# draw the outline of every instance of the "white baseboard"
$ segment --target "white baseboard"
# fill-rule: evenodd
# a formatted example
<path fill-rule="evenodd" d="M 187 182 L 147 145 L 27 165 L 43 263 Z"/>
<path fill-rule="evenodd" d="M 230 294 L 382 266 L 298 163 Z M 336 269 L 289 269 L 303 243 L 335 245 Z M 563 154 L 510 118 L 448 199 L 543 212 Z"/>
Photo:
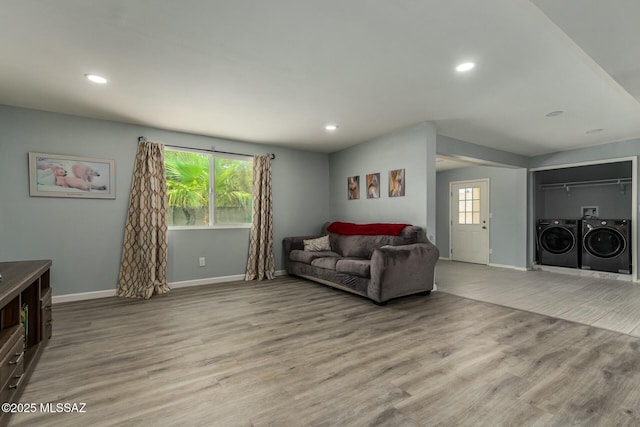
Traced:
<path fill-rule="evenodd" d="M 176 282 L 172 282 L 168 285 L 173 289 L 188 287 L 205 285 L 222 283 L 234 281 L 244 280 L 245 276 L 244 274 L 239 274 L 241 275 L 221 276 L 212 278 L 208 278 L 191 280 Z"/>
<path fill-rule="evenodd" d="M 102 298 L 113 297 L 116 295 L 116 289 L 111 290 L 106 290 L 80 293 L 52 296 L 52 304 Z M 241 280 L 244 280 L 245 276 L 244 274 L 238 275 L 224 276 L 176 282 L 170 282 L 169 286 L 173 289 L 195 286 L 209 285 Z M 276 277 L 285 275 L 287 274 L 285 270 L 278 270 L 275 272 Z"/>
<path fill-rule="evenodd" d="M 111 297 L 115 296 L 117 290 L 113 289 L 114 290 L 107 290 L 90 292 L 70 294 L 54 296 L 52 296 L 52 304 L 77 301 Z"/>
<path fill-rule="evenodd" d="M 519 267 L 510 265 L 506 265 L 489 263 L 488 266 L 492 267 L 503 268 L 521 271 L 528 271 L 530 270 L 525 267 Z"/>
<path fill-rule="evenodd" d="M 440 258 L 439 256 L 439 260 L 449 261 L 450 259 L 449 257 L 445 257 L 441 256 Z"/>
<path fill-rule="evenodd" d="M 503 268 L 521 271 L 529 271 L 530 269 L 523 267 L 519 267 L 511 265 L 505 265 L 501 264 L 489 263 L 488 266 L 492 267 Z M 450 258 L 442 257 L 440 257 L 439 260 L 446 261 L 450 261 Z M 477 265 L 481 265 L 483 264 L 479 264 Z"/>

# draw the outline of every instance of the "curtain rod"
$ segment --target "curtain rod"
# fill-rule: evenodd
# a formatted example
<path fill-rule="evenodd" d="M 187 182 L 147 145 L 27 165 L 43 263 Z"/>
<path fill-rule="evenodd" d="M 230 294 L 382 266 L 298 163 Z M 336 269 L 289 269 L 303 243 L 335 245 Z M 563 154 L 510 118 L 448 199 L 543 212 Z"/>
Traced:
<path fill-rule="evenodd" d="M 632 178 L 612 178 L 614 179 L 590 180 L 580 181 L 560 183 L 545 184 L 541 184 L 537 187 L 542 190 L 555 189 L 561 189 L 591 186 L 616 185 L 623 185 L 632 183 Z"/>
<path fill-rule="evenodd" d="M 253 157 L 253 155 L 224 151 L 216 150 L 214 146 L 212 149 L 206 149 L 189 147 L 164 144 L 166 147 L 183 149 L 210 152 L 235 155 L 250 157 Z M 143 136 L 138 137 L 138 142 L 147 141 L 147 138 Z M 276 158 L 275 154 L 271 153 L 266 153 L 272 160 Z"/>

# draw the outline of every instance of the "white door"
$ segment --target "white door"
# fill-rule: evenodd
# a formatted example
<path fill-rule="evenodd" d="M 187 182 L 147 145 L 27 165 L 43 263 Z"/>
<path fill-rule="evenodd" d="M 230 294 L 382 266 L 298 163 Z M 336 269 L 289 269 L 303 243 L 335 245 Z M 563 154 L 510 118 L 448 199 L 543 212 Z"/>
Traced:
<path fill-rule="evenodd" d="M 489 264 L 489 179 L 473 181 L 455 182 L 450 183 L 451 192 L 450 253 L 450 260 L 482 264 Z"/>

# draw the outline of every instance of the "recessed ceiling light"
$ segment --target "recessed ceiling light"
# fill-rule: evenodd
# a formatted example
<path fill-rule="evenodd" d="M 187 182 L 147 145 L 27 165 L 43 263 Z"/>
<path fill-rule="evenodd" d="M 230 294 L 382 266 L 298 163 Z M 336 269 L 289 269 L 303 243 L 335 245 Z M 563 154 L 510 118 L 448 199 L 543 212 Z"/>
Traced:
<path fill-rule="evenodd" d="M 555 117 L 560 115 L 564 113 L 564 111 L 562 110 L 555 110 L 557 111 L 552 111 L 546 114 L 545 116 L 548 117 Z"/>
<path fill-rule="evenodd" d="M 334 124 L 329 124 L 325 126 L 325 130 L 329 131 L 333 131 L 337 130 L 338 126 Z"/>
<path fill-rule="evenodd" d="M 107 83 L 107 79 L 99 75 L 93 74 L 85 74 L 85 77 L 92 82 L 100 84 L 105 84 Z"/>
<path fill-rule="evenodd" d="M 465 72 L 470 70 L 474 68 L 475 67 L 475 63 L 471 62 L 467 62 L 461 64 L 456 67 L 456 70 L 460 72 Z"/>
<path fill-rule="evenodd" d="M 584 133 L 589 134 L 593 134 L 598 133 L 604 131 L 604 129 L 600 128 L 596 128 L 594 129 L 588 130 Z"/>

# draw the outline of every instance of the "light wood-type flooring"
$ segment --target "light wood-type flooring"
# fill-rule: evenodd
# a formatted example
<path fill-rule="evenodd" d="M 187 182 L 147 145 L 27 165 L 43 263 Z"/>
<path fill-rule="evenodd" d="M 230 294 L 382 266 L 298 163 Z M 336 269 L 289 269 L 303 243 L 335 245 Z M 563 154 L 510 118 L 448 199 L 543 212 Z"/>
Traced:
<path fill-rule="evenodd" d="M 635 337 L 556 318 L 439 292 L 390 301 L 386 306 L 377 306 L 368 300 L 318 284 L 285 276 L 269 282 L 236 282 L 180 289 L 145 302 L 110 298 L 54 305 L 54 333 L 20 401 L 25 402 L 86 402 L 86 414 L 15 414 L 10 421 L 11 426 L 468 426 L 497 426 L 640 425 L 640 340 Z"/>
<path fill-rule="evenodd" d="M 537 270 L 529 271 L 520 271 L 465 263 L 440 260 L 437 265 L 436 283 L 439 290 L 445 292 L 464 297 L 534 312 L 628 334 L 640 338 L 640 283 L 594 276 L 572 275 L 570 270 L 565 274 Z"/>

